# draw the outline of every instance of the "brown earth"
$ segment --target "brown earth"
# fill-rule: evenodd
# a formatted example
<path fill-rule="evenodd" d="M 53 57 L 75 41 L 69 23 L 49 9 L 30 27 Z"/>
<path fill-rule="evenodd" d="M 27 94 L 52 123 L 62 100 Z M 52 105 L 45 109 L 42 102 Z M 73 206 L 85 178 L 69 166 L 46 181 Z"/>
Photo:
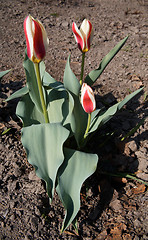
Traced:
<path fill-rule="evenodd" d="M 65 239 L 128 240 L 148 239 L 148 219 L 147 212 L 148 196 L 146 186 L 133 180 L 122 178 L 114 178 L 109 175 L 100 174 L 100 170 L 134 173 L 141 179 L 148 181 L 148 163 L 147 159 L 148 145 L 148 122 L 147 118 L 137 131 L 123 143 L 120 139 L 124 136 L 143 119 L 148 116 L 148 101 L 147 97 L 148 91 L 148 22 L 148 4 L 146 0 L 94 0 L 60 1 L 42 0 L 38 1 L 16 0 L 1 0 L 0 17 L 0 48 L 1 54 L 0 71 L 12 68 L 12 71 L 1 80 L 0 87 L 0 187 L 0 239 L 17 239 L 21 240 L 36 239 Z M 132 91 L 144 86 L 144 91 L 135 98 L 114 118 L 95 136 L 95 140 L 92 144 L 93 151 L 98 153 L 100 159 L 96 173 L 84 184 L 81 194 L 81 209 L 78 215 L 78 236 L 71 225 L 66 232 L 61 235 L 60 230 L 64 214 L 63 207 L 56 194 L 52 206 L 49 206 L 48 199 L 43 182 L 35 176 L 33 168 L 27 162 L 26 156 L 20 140 L 21 124 L 14 113 L 18 99 L 6 104 L 5 99 L 25 84 L 25 75 L 22 65 L 26 44 L 23 29 L 23 21 L 28 14 L 41 20 L 46 28 L 50 42 L 45 62 L 47 71 L 56 79 L 61 81 L 67 57 L 71 52 L 71 66 L 76 75 L 80 76 L 80 66 L 81 56 L 74 39 L 71 28 L 73 20 L 79 25 L 85 17 L 92 22 L 94 29 L 94 37 L 91 50 L 87 53 L 85 69 L 86 74 L 98 66 L 101 60 L 120 40 L 129 35 L 127 43 L 105 70 L 95 85 L 94 89 L 99 107 L 105 102 L 109 105 L 113 104 L 115 100 L 121 100 Z M 108 140 L 104 145 L 104 133 L 110 133 Z M 7 134 L 2 135 L 2 131 L 11 128 Z"/>

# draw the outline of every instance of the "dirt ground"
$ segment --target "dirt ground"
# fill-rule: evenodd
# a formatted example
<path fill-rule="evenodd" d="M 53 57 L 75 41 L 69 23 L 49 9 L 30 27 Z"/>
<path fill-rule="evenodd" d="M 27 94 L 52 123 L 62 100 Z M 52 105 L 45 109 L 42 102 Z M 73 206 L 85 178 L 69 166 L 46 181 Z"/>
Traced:
<path fill-rule="evenodd" d="M 0 85 L 0 239 L 17 239 L 22 240 L 35 239 L 39 240 L 54 239 L 63 239 L 128 240 L 148 239 L 148 193 L 145 185 L 136 181 L 116 178 L 100 174 L 100 169 L 111 172 L 121 172 L 136 173 L 138 178 L 148 181 L 148 162 L 147 158 L 148 146 L 148 102 L 148 34 L 148 2 L 144 0 L 60 0 L 42 0 L 38 1 L 16 0 L 1 0 L 0 15 L 0 52 L 1 56 L 0 71 L 12 68 L 11 72 L 2 79 Z M 116 101 L 121 100 L 132 91 L 144 86 L 144 91 L 127 104 L 126 108 L 122 111 L 105 126 L 100 133 L 96 134 L 92 147 L 94 152 L 98 153 L 99 161 L 97 172 L 83 185 L 81 193 L 81 208 L 78 214 L 78 236 L 71 225 L 61 236 L 60 230 L 64 216 L 64 210 L 56 193 L 53 203 L 49 205 L 44 183 L 36 177 L 32 166 L 27 162 L 26 155 L 21 143 L 21 123 L 14 113 L 18 100 L 14 100 L 8 103 L 4 102 L 6 98 L 25 84 L 25 76 L 22 64 L 26 45 L 23 29 L 23 21 L 28 14 L 41 20 L 45 27 L 49 38 L 49 46 L 45 60 L 46 69 L 55 79 L 62 81 L 64 69 L 67 58 L 71 52 L 71 66 L 76 76 L 80 75 L 81 54 L 76 45 L 71 28 L 73 21 L 80 25 L 84 18 L 90 19 L 94 28 L 94 36 L 91 49 L 86 56 L 85 74 L 96 68 L 103 57 L 121 40 L 128 35 L 129 39 L 123 48 L 105 70 L 94 86 L 98 107 L 104 103 L 111 105 Z M 134 134 L 123 142 L 120 140 L 145 117 L 144 122 Z M 103 145 L 105 131 L 111 135 L 108 141 Z M 2 131 L 11 128 L 7 134 L 2 135 Z"/>

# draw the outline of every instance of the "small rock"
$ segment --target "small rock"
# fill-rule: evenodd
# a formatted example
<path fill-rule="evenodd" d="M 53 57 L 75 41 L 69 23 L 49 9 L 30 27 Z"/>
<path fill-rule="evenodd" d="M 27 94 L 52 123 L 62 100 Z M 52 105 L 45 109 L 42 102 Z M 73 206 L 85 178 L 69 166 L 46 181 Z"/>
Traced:
<path fill-rule="evenodd" d="M 144 181 L 148 181 L 148 174 L 144 173 L 137 173 L 137 177 L 143 179 Z"/>
<path fill-rule="evenodd" d="M 113 201 L 110 203 L 110 207 L 114 210 L 113 211 L 117 212 L 121 212 L 122 208 L 122 206 L 119 200 L 117 199 Z"/>
<path fill-rule="evenodd" d="M 63 27 L 68 27 L 69 25 L 70 24 L 66 21 L 62 22 L 62 24 Z"/>
<path fill-rule="evenodd" d="M 140 158 L 139 160 L 138 158 L 139 163 L 138 168 L 139 171 L 145 171 L 148 165 L 148 161 L 145 159 L 144 158 Z"/>
<path fill-rule="evenodd" d="M 143 152 L 139 151 L 136 151 L 135 154 L 137 157 L 138 158 L 143 158 L 144 156 Z"/>
<path fill-rule="evenodd" d="M 1 227 L 4 228 L 4 222 L 1 222 Z"/>
<path fill-rule="evenodd" d="M 132 27 L 132 31 L 136 34 L 139 33 L 139 29 L 136 27 Z"/>
<path fill-rule="evenodd" d="M 38 219 L 35 217 L 34 217 L 30 219 L 31 225 L 31 229 L 34 231 L 32 232 L 36 232 L 38 228 Z"/>
<path fill-rule="evenodd" d="M 11 209 L 13 209 L 15 205 L 15 202 L 14 201 L 10 201 L 9 204 Z"/>
<path fill-rule="evenodd" d="M 101 240 L 106 238 L 107 234 L 107 231 L 105 230 L 103 231 L 97 236 L 97 240 Z"/>
<path fill-rule="evenodd" d="M 16 163 L 14 161 L 13 164 L 13 169 L 14 169 L 13 173 L 15 177 L 18 177 L 22 175 L 22 173 L 20 169 Z"/>
<path fill-rule="evenodd" d="M 137 218 L 133 223 L 134 223 L 134 227 L 136 228 L 140 226 L 140 223 Z"/>
<path fill-rule="evenodd" d="M 35 171 L 31 171 L 28 176 L 29 180 L 38 181 L 40 179 L 36 176 Z"/>
<path fill-rule="evenodd" d="M 132 152 L 136 152 L 137 150 L 137 145 L 135 141 L 134 140 L 130 142 L 129 142 L 128 146 L 129 148 Z"/>
<path fill-rule="evenodd" d="M 16 181 L 9 181 L 7 186 L 9 191 L 11 192 L 15 190 L 16 188 Z"/>
<path fill-rule="evenodd" d="M 39 216 L 41 215 L 39 210 L 35 205 L 35 213 L 38 217 Z"/>

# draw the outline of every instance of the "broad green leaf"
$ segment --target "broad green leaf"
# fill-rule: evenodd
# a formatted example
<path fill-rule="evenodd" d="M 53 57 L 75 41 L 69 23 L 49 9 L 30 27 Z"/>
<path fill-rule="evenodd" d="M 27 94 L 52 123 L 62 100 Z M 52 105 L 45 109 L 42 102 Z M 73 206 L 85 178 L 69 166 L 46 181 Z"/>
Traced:
<path fill-rule="evenodd" d="M 67 117 L 64 119 L 63 126 L 64 126 L 71 132 L 74 127 L 72 126 L 75 126 L 75 120 L 73 112 L 74 108 L 74 100 L 72 96 L 68 90 L 67 93 L 68 97 L 65 104 L 64 106 L 63 104 L 63 115 Z"/>
<path fill-rule="evenodd" d="M 72 96 L 69 91 L 65 89 L 63 83 L 55 81 L 55 82 L 48 83 L 48 86 L 45 86 L 46 90 L 47 90 L 47 94 L 46 99 L 47 97 L 48 112 L 49 118 L 51 123 L 57 122 L 61 122 L 63 126 L 64 126 L 69 130 L 71 131 L 71 125 L 75 124 L 74 123 L 73 116 L 72 112 L 74 107 L 74 100 Z"/>
<path fill-rule="evenodd" d="M 64 86 L 62 82 L 55 81 L 55 82 L 48 83 L 48 85 L 44 85 L 45 87 L 45 89 L 49 90 L 53 89 L 59 91 L 66 91 L 66 88 L 65 90 Z"/>
<path fill-rule="evenodd" d="M 58 91 L 54 89 L 50 89 L 52 90 L 47 90 L 47 107 L 49 118 L 50 123 L 59 122 L 63 123 L 66 118 L 68 114 L 68 97 L 67 92 L 66 90 L 62 91 Z"/>
<path fill-rule="evenodd" d="M 50 86 L 48 90 L 47 91 L 47 107 L 50 123 L 61 122 L 63 126 L 65 126 L 65 124 L 70 131 L 71 118 L 71 114 L 73 110 L 74 106 L 74 101 L 70 93 L 66 90 L 65 89 L 62 83 L 61 83 L 55 82 L 57 83 L 50 84 Z M 68 126 L 69 124 L 69 128 Z"/>
<path fill-rule="evenodd" d="M 69 55 L 67 62 L 64 73 L 64 80 L 63 78 L 64 87 L 72 93 L 77 96 L 79 95 L 80 89 L 80 84 L 78 80 L 72 71 L 70 67 L 70 57 Z"/>
<path fill-rule="evenodd" d="M 91 125 L 90 128 L 89 133 L 93 132 L 99 128 L 99 127 L 103 125 L 111 119 L 125 104 L 140 92 L 144 89 L 142 88 L 141 88 L 137 90 L 126 97 L 125 98 L 124 100 L 118 103 L 117 103 L 108 109 L 109 110 L 104 111 L 98 115 L 96 115 L 96 117 L 92 119 Z"/>
<path fill-rule="evenodd" d="M 29 94 L 25 94 L 18 103 L 17 105 L 16 112 L 17 116 L 22 120 L 24 128 L 25 127 L 33 125 L 31 124 L 36 124 L 45 123 L 45 121 L 43 113 L 39 112 L 37 108 L 32 101 Z"/>
<path fill-rule="evenodd" d="M 37 81 L 36 76 L 34 65 L 35 64 L 31 61 L 29 59 L 27 55 L 27 53 L 26 52 L 25 59 L 23 65 L 25 70 L 27 83 L 29 90 L 29 92 L 31 99 L 33 102 L 37 107 L 40 112 L 44 111 L 42 110 L 42 106 L 39 93 Z M 43 77 L 45 70 L 45 66 L 43 62 L 41 62 L 39 66 L 40 67 L 40 71 L 41 79 L 43 79 Z M 44 93 L 44 89 L 43 87 L 43 91 Z M 44 94 L 45 96 L 45 93 Z"/>
<path fill-rule="evenodd" d="M 56 188 L 58 194 L 66 210 L 66 213 L 63 225 L 62 230 L 63 231 L 67 228 L 74 219 L 76 216 L 80 208 L 80 192 L 83 182 L 91 175 L 95 172 L 97 165 L 98 160 L 98 156 L 95 154 L 90 154 L 70 149 L 64 149 L 65 160 L 64 161 L 58 172 L 57 182 L 58 184 Z"/>
<path fill-rule="evenodd" d="M 42 82 L 43 82 L 44 75 L 45 73 L 45 65 L 43 61 L 42 60 L 39 64 L 39 68 Z"/>
<path fill-rule="evenodd" d="M 49 84 L 53 83 L 57 82 L 56 81 L 50 74 L 45 71 L 43 78 L 43 85 L 45 86 L 49 86 Z"/>
<path fill-rule="evenodd" d="M 14 99 L 17 98 L 21 97 L 25 95 L 29 92 L 29 90 L 27 86 L 26 84 L 26 86 L 13 93 L 11 96 L 6 99 L 6 101 L 9 101 Z"/>
<path fill-rule="evenodd" d="M 78 145 L 79 146 L 81 146 L 82 140 L 85 133 L 86 127 L 87 127 L 88 115 L 83 109 L 82 105 L 81 105 L 79 97 L 75 96 L 77 95 L 72 95 L 74 100 L 74 108 L 72 113 L 73 115 L 73 125 L 71 125 L 72 129 L 73 132 Z"/>
<path fill-rule="evenodd" d="M 1 71 L 0 74 L 0 79 L 5 75 L 11 71 L 11 69 L 9 70 Z"/>
<path fill-rule="evenodd" d="M 94 118 L 95 119 L 97 116 L 102 110 L 103 109 L 97 109 L 91 113 L 91 120 L 92 122 Z"/>
<path fill-rule="evenodd" d="M 126 37 L 118 43 L 103 59 L 100 64 L 98 68 L 92 71 L 86 76 L 85 81 L 87 84 L 91 86 L 99 77 L 109 63 L 119 51 L 123 46 L 127 40 L 129 38 L 127 37 Z"/>
<path fill-rule="evenodd" d="M 59 124 L 55 123 L 57 124 L 41 124 L 29 126 L 22 129 L 22 143 L 26 151 L 29 163 L 33 165 L 35 168 L 37 176 L 44 180 L 46 183 L 47 190 L 50 200 L 52 199 L 54 192 L 57 172 L 59 168 L 63 162 L 64 161 L 63 146 L 64 143 L 68 137 L 69 133 L 70 132 Z"/>

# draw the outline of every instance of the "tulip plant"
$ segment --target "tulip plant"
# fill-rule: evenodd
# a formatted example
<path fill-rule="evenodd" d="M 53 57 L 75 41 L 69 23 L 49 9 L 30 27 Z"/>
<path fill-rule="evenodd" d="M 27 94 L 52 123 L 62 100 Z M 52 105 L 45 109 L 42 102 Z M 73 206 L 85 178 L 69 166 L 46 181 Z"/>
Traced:
<path fill-rule="evenodd" d="M 117 103 L 109 108 L 96 109 L 96 103 L 92 88 L 93 83 L 97 80 L 105 68 L 122 47 L 125 43 L 128 37 L 126 37 L 117 44 L 102 60 L 98 68 L 92 71 L 84 78 L 84 62 L 85 54 L 89 51 L 93 35 L 92 23 L 85 19 L 82 23 L 80 30 L 73 22 L 72 30 L 79 48 L 82 54 L 81 76 L 79 81 L 70 68 L 70 55 L 68 58 L 64 73 L 63 82 L 57 81 L 46 72 L 43 60 L 46 54 L 47 47 L 49 41 L 45 29 L 40 21 L 36 20 L 29 15 L 24 22 L 24 28 L 27 46 L 27 51 L 25 52 L 24 67 L 26 75 L 26 86 L 11 95 L 8 100 L 20 97 L 16 110 L 16 114 L 21 120 L 23 124 L 22 133 L 22 143 L 26 151 L 29 163 L 34 166 L 37 176 L 45 181 L 48 195 L 51 203 L 55 189 L 64 206 L 66 213 L 62 228 L 63 232 L 75 219 L 80 207 L 80 192 L 83 182 L 91 175 L 95 172 L 98 161 L 98 156 L 89 152 L 87 148 L 91 135 L 107 122 L 132 98 L 142 90 L 142 88 L 129 95 L 122 101 Z"/>

